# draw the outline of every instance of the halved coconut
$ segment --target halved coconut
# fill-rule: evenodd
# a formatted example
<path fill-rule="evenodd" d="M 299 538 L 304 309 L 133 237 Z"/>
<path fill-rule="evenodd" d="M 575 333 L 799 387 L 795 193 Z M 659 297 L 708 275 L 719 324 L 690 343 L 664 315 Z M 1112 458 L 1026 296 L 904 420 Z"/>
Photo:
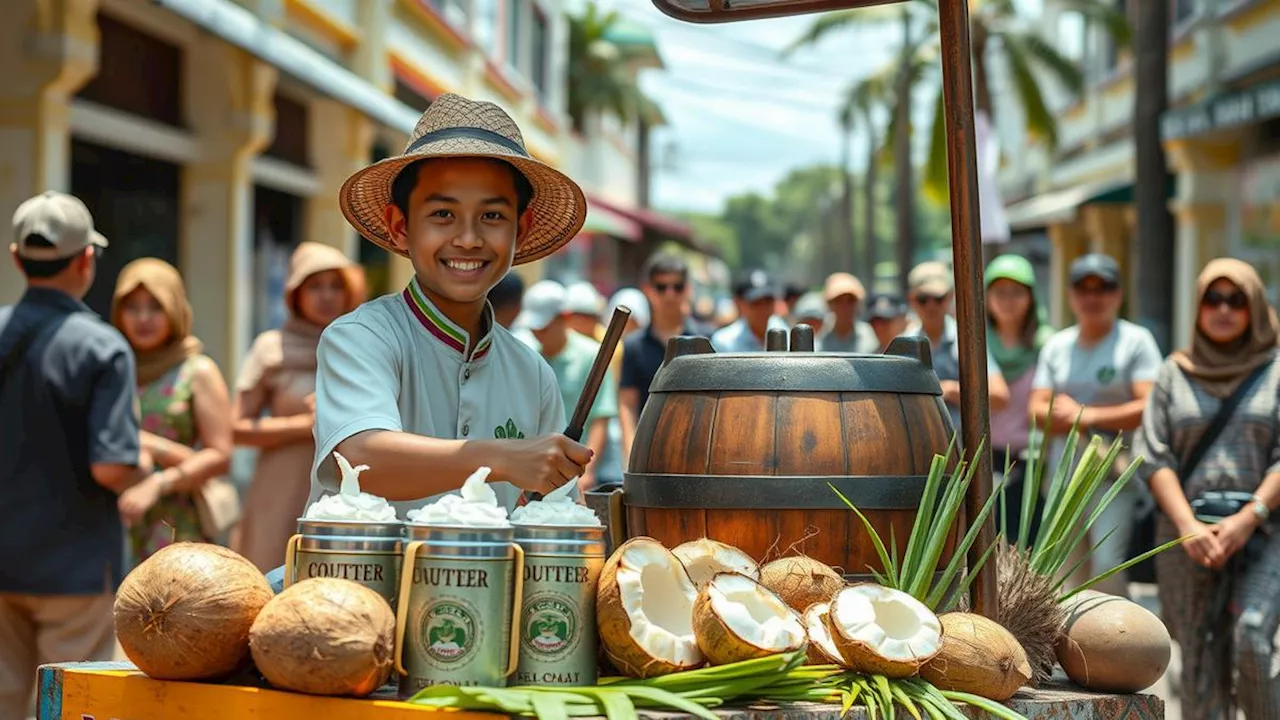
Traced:
<path fill-rule="evenodd" d="M 843 664 L 843 659 L 830 634 L 827 623 L 827 618 L 830 608 L 830 603 L 816 603 L 808 608 L 804 613 L 803 620 L 808 638 L 808 664 Z"/>
<path fill-rule="evenodd" d="M 695 638 L 693 627 L 693 606 L 697 598 L 697 591 L 680 561 L 656 540 L 646 537 L 632 538 L 616 550 L 602 570 L 597 589 L 597 620 L 600 638 L 608 658 L 618 670 L 632 677 L 646 678 L 694 668 L 703 664 L 704 658 Z"/>
<path fill-rule="evenodd" d="M 896 678 L 914 676 L 921 666 L 937 654 L 941 648 L 942 626 L 937 616 L 922 603 L 907 593 L 874 584 L 857 584 L 841 590 L 832 600 L 827 622 L 832 639 L 847 667 L 856 671 Z"/>
<path fill-rule="evenodd" d="M 775 594 L 748 577 L 733 573 L 722 573 L 716 575 L 699 594 L 693 610 L 693 622 L 696 641 L 709 662 L 714 665 L 722 665 L 800 649 L 808 641 L 805 629 L 799 617 Z"/>
<path fill-rule="evenodd" d="M 732 546 L 707 538 L 682 543 L 671 551 L 681 562 L 699 591 L 704 589 L 714 576 L 720 573 L 736 573 L 755 580 L 760 579 L 760 569 L 756 561 L 744 552 Z"/>

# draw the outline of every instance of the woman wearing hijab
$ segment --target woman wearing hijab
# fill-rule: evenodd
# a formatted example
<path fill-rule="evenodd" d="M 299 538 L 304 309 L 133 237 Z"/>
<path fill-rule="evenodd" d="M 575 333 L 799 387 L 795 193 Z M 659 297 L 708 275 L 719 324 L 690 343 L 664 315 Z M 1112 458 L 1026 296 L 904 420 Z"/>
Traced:
<path fill-rule="evenodd" d="M 265 571 L 281 565 L 288 541 L 304 508 L 310 488 L 310 470 L 315 451 L 313 438 L 316 350 L 322 331 L 334 320 L 363 303 L 365 293 L 362 270 L 337 249 L 320 243 L 304 242 L 293 253 L 284 295 L 288 316 L 281 329 L 264 332 L 255 341 L 237 381 L 237 393 L 231 415 L 236 445 L 255 447 L 260 451 L 252 483 L 247 494 L 234 548 Z"/>
<path fill-rule="evenodd" d="M 1028 405 L 1040 350 L 1054 330 L 1043 321 L 1035 293 L 1035 273 L 1029 261 L 1017 255 L 1002 255 L 992 260 L 985 273 L 989 349 L 1008 386 L 1010 399 L 1006 407 L 991 415 L 991 441 L 995 471 L 1001 472 L 1012 463 L 1006 486 L 1004 527 L 1007 538 L 1013 543 L 1021 536 L 1023 521 L 1021 514 L 1024 493 L 1029 485 L 1025 477 L 1034 430 L 1029 421 Z M 1034 538 L 1043 503 L 1038 497 L 1029 524 L 1029 537 Z"/>
<path fill-rule="evenodd" d="M 213 541 L 203 535 L 194 495 L 205 482 L 227 471 L 232 443 L 228 390 L 216 364 L 202 353 L 202 343 L 191 334 L 193 318 L 181 276 L 175 268 L 159 259 L 145 258 L 130 263 L 120 273 L 114 293 L 111 313 L 112 321 L 129 342 L 137 358 L 137 380 L 142 422 L 142 444 L 154 457 L 157 471 L 119 496 L 121 518 L 128 527 L 133 561 L 141 562 L 165 546 L 180 541 Z"/>
<path fill-rule="evenodd" d="M 1145 458 L 1144 471 L 1162 514 L 1157 519 L 1158 543 L 1190 535 L 1182 547 L 1157 556 L 1159 591 L 1165 622 L 1182 649 L 1181 697 L 1185 717 L 1234 719 L 1237 707 L 1249 718 L 1280 718 L 1280 684 L 1270 671 L 1280 608 L 1280 544 L 1267 518 L 1280 504 L 1280 364 L 1277 360 L 1277 339 L 1280 329 L 1274 310 L 1268 306 L 1263 283 L 1251 266 L 1234 259 L 1218 259 L 1209 263 L 1199 277 L 1197 319 L 1190 348 L 1173 354 L 1162 366 L 1145 412 L 1134 450 Z M 1219 411 L 1238 392 L 1239 400 L 1214 441 L 1196 451 Z"/>

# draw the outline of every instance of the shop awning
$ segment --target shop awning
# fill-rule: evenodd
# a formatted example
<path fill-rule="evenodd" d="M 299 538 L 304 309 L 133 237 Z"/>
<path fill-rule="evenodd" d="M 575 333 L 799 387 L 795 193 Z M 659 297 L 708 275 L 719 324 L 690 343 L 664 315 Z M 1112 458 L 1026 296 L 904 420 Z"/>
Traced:
<path fill-rule="evenodd" d="M 209 32 L 270 64 L 321 93 L 354 108 L 387 127 L 407 135 L 411 133 L 421 113 L 387 95 L 378 88 L 296 39 L 264 22 L 252 12 L 228 0 L 152 0 L 157 4 L 187 19 Z"/>
<path fill-rule="evenodd" d="M 1129 190 L 1132 184 L 1129 180 L 1122 180 L 1079 185 L 1062 190 L 1042 194 L 1017 203 L 1007 208 L 1006 213 L 1010 228 L 1014 231 L 1071 221 L 1075 218 L 1078 208 L 1091 203 L 1116 202 L 1126 202 L 1115 195 Z"/>
<path fill-rule="evenodd" d="M 698 253 L 711 257 L 721 258 L 719 249 L 698 239 L 690 226 L 680 221 L 647 208 L 635 206 L 627 206 L 595 196 L 589 196 L 589 202 L 593 208 L 601 208 L 636 223 L 644 229 L 664 239 L 672 241 Z"/>
<path fill-rule="evenodd" d="M 588 214 L 581 232 L 588 235 L 605 235 L 631 242 L 639 242 L 643 236 L 643 226 L 635 220 L 621 214 L 598 202 L 595 197 L 588 195 Z"/>

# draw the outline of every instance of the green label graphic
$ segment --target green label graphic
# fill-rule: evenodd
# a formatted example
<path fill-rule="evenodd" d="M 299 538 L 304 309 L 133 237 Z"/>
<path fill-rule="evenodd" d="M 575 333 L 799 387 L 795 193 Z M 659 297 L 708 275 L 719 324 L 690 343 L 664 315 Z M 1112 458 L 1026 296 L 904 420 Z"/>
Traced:
<path fill-rule="evenodd" d="M 447 600 L 434 603 L 428 607 L 422 618 L 420 635 L 426 655 L 432 660 L 442 665 L 455 665 L 468 661 L 476 648 L 478 639 L 474 612 L 459 602 Z"/>
<path fill-rule="evenodd" d="M 527 650 L 547 660 L 555 660 L 564 656 L 576 645 L 578 638 L 578 613 L 568 602 L 560 597 L 544 597 L 534 598 L 525 604 L 523 615 L 523 625 L 522 642 Z"/>

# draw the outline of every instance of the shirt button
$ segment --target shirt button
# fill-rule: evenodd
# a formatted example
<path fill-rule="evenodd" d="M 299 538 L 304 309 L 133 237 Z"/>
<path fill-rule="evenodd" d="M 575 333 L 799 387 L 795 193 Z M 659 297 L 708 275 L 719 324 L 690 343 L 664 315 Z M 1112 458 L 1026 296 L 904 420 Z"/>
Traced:
<path fill-rule="evenodd" d="M 464 370 L 463 376 L 464 380 L 470 379 L 471 375 L 471 370 L 472 369 L 468 368 Z"/>
<path fill-rule="evenodd" d="M 469 434 L 469 424 L 464 424 L 462 427 L 462 431 L 461 431 L 463 436 L 468 436 Z"/>

